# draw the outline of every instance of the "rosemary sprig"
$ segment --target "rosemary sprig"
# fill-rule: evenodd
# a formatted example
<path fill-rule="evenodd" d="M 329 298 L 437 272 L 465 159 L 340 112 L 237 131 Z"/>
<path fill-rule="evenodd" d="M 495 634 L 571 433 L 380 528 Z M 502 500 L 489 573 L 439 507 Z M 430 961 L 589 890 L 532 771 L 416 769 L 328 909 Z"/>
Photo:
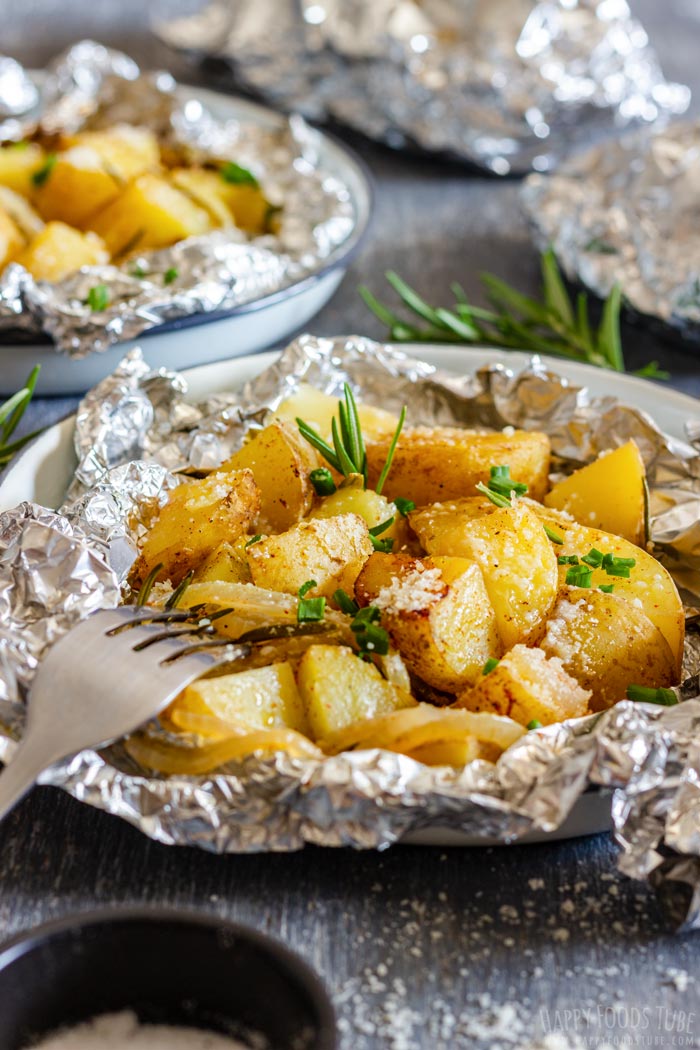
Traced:
<path fill-rule="evenodd" d="M 0 406 L 0 469 L 7 465 L 15 453 L 40 433 L 40 428 L 13 441 L 10 440 L 32 398 L 36 385 L 40 369 L 38 364 L 32 370 L 23 388 L 17 392 Z"/>
<path fill-rule="evenodd" d="M 358 290 L 369 309 L 389 328 L 391 338 L 397 342 L 417 341 L 479 344 L 567 358 L 623 372 L 625 368 L 620 331 L 621 289 L 616 285 L 604 303 L 601 320 L 595 332 L 590 319 L 588 298 L 585 292 L 579 292 L 573 303 L 567 291 L 553 250 L 549 248 L 541 257 L 543 296 L 541 301 L 524 295 L 493 274 L 485 273 L 480 276 L 492 308 L 486 309 L 470 304 L 462 288 L 454 283 L 451 288 L 455 301 L 450 309 L 431 306 L 394 271 L 387 272 L 386 277 L 404 305 L 425 324 L 418 325 L 396 314 L 363 286 Z M 663 379 L 670 378 L 654 360 L 635 373 L 648 378 Z"/>
<path fill-rule="evenodd" d="M 312 445 L 337 472 L 347 477 L 353 474 L 360 475 L 364 481 L 364 487 L 367 488 L 368 478 L 367 456 L 356 402 L 350 386 L 344 383 L 344 399 L 338 402 L 338 416 L 331 419 L 331 426 L 333 446 L 323 439 L 319 433 L 298 416 L 296 422 L 300 433 L 308 443 Z M 401 411 L 398 423 L 390 444 L 386 459 L 378 480 L 375 491 L 380 494 L 392 464 L 398 440 L 405 421 L 406 411 L 405 405 Z M 311 477 L 315 487 L 320 471 L 312 471 Z"/>

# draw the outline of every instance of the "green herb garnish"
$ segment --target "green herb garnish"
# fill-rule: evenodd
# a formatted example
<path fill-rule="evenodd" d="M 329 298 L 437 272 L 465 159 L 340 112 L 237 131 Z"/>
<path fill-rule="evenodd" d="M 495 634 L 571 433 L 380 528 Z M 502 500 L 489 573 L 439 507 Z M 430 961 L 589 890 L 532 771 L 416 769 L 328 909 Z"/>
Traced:
<path fill-rule="evenodd" d="M 56 153 L 49 153 L 41 167 L 34 172 L 31 177 L 32 184 L 36 187 L 40 187 L 44 185 L 50 176 L 58 158 Z"/>
<path fill-rule="evenodd" d="M 405 518 L 417 507 L 414 501 L 400 497 L 395 497 L 393 502 L 401 516 Z"/>
<path fill-rule="evenodd" d="M 497 667 L 500 661 L 498 659 L 491 657 L 485 663 L 482 669 L 482 675 L 487 675 Z"/>
<path fill-rule="evenodd" d="M 636 564 L 636 559 L 632 558 L 620 558 L 610 554 L 605 554 L 602 559 L 602 567 L 607 575 L 622 578 L 630 578 L 630 571 Z"/>
<path fill-rule="evenodd" d="M 418 325 L 398 315 L 380 301 L 365 287 L 358 289 L 368 308 L 389 328 L 392 341 L 411 341 L 469 343 L 548 354 L 585 362 L 619 371 L 625 370 L 620 333 L 621 290 L 616 284 L 605 302 L 600 323 L 595 332 L 591 321 L 587 294 L 579 292 L 574 304 L 567 292 L 553 249 L 549 248 L 541 257 L 543 296 L 541 302 L 522 294 L 492 274 L 484 273 L 481 279 L 490 301 L 490 309 L 471 305 L 459 284 L 451 285 L 455 301 L 451 309 L 433 307 L 394 272 L 387 272 L 386 277 L 404 305 L 425 324 Z M 656 379 L 669 377 L 652 361 L 637 373 Z"/>
<path fill-rule="evenodd" d="M 299 623 L 306 622 L 316 622 L 324 620 L 326 598 L 322 596 L 311 598 L 306 598 L 305 595 L 312 589 L 317 586 L 316 580 L 308 580 L 298 589 L 298 595 L 297 620 Z"/>
<path fill-rule="evenodd" d="M 490 478 L 488 483 L 488 487 L 491 491 L 506 496 L 510 496 L 514 491 L 517 496 L 522 496 L 526 494 L 528 490 L 527 484 L 515 481 L 511 478 L 509 465 L 499 465 L 490 467 Z"/>
<path fill-rule="evenodd" d="M 334 600 L 342 612 L 352 617 L 356 616 L 359 610 L 358 605 L 342 588 L 335 591 L 333 596 Z"/>
<path fill-rule="evenodd" d="M 389 635 L 379 624 L 381 617 L 380 609 L 371 605 L 358 610 L 350 626 L 354 634 L 361 655 L 386 655 L 389 650 Z"/>
<path fill-rule="evenodd" d="M 100 283 L 90 288 L 87 296 L 86 303 L 94 312 L 100 312 L 106 309 L 110 302 L 109 291 L 105 284 Z"/>
<path fill-rule="evenodd" d="M 546 534 L 550 541 L 558 545 L 562 545 L 564 543 L 564 539 L 548 525 L 544 523 L 543 527 Z"/>
<path fill-rule="evenodd" d="M 587 554 L 581 557 L 581 561 L 593 568 L 598 568 L 603 564 L 604 558 L 603 553 L 592 547 Z"/>
<path fill-rule="evenodd" d="M 566 574 L 565 583 L 568 585 L 589 588 L 591 585 L 593 569 L 587 566 L 581 565 L 576 565 L 569 569 Z"/>
<path fill-rule="evenodd" d="M 194 574 L 194 570 L 191 570 L 181 581 L 169 597 L 164 606 L 165 609 L 169 609 L 176 608 L 181 598 L 182 597 L 192 581 Z"/>
<path fill-rule="evenodd" d="M 663 706 L 673 706 L 679 703 L 679 699 L 676 693 L 672 689 L 662 688 L 655 688 L 631 684 L 627 687 L 626 694 L 628 699 L 632 701 L 651 703 Z"/>
<path fill-rule="evenodd" d="M 163 568 L 162 562 L 155 565 L 144 580 L 138 592 L 135 603 L 137 607 L 144 606 L 147 602 L 158 575 Z"/>
<path fill-rule="evenodd" d="M 138 279 L 142 279 L 146 277 L 148 273 L 148 270 L 140 264 L 136 264 L 130 271 L 130 275 Z"/>
<path fill-rule="evenodd" d="M 171 284 L 178 278 L 179 274 L 179 270 L 174 267 L 170 267 L 164 274 L 163 278 L 163 282 L 166 286 Z"/>
<path fill-rule="evenodd" d="M 4 467 L 19 450 L 40 433 L 43 429 L 38 429 L 22 436 L 14 441 L 10 440 L 33 396 L 41 366 L 36 365 L 32 370 L 24 386 L 0 406 L 0 468 Z"/>
<path fill-rule="evenodd" d="M 335 493 L 337 489 L 331 473 L 327 468 L 321 467 L 311 471 L 309 477 L 312 485 L 317 495 L 321 497 Z"/>
<path fill-rule="evenodd" d="M 557 560 L 559 565 L 579 565 L 579 560 L 576 555 L 560 555 Z"/>
<path fill-rule="evenodd" d="M 378 539 L 378 537 L 389 528 L 394 522 L 394 516 L 393 516 L 381 523 L 368 529 L 374 550 L 387 553 L 393 549 L 394 538 Z"/>
<path fill-rule="evenodd" d="M 598 589 L 604 593 L 613 593 L 614 589 L 614 584 L 609 584 L 607 585 L 599 585 Z"/>
<path fill-rule="evenodd" d="M 542 723 L 536 719 L 532 719 L 526 726 L 527 730 L 534 730 L 542 728 Z"/>
<path fill-rule="evenodd" d="M 258 542 L 262 539 L 262 534 L 256 534 L 245 542 L 244 549 L 246 549 L 254 544 Z"/>
<path fill-rule="evenodd" d="M 500 508 L 508 508 L 512 506 L 510 499 L 493 491 L 482 482 L 480 482 L 475 485 L 476 490 L 484 495 L 496 506 Z"/>
<path fill-rule="evenodd" d="M 241 185 L 248 185 L 256 188 L 260 186 L 257 179 L 249 169 L 245 168 L 233 161 L 229 161 L 222 166 L 220 170 L 220 174 L 224 181 L 230 184 Z"/>
<path fill-rule="evenodd" d="M 333 446 L 329 444 L 308 424 L 297 416 L 296 422 L 302 437 L 318 451 L 335 470 L 347 477 L 352 474 L 361 474 L 367 489 L 367 457 L 355 398 L 349 386 L 344 383 L 344 400 L 338 401 L 338 417 L 333 417 L 331 424 Z M 393 460 L 397 442 L 405 420 L 406 410 L 404 405 L 391 442 L 385 463 L 374 491 L 380 494 Z"/>

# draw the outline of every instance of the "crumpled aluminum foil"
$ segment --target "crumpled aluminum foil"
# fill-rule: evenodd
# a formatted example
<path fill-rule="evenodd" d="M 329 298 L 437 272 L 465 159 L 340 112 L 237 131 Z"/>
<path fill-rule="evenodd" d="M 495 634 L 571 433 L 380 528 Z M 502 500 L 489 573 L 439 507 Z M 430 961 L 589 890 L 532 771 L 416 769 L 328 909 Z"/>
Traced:
<path fill-rule="evenodd" d="M 58 349 L 75 358 L 102 351 L 160 324 L 193 314 L 224 312 L 287 288 L 328 266 L 359 237 L 358 219 L 349 187 L 323 163 L 319 151 L 319 134 L 296 115 L 269 128 L 239 120 L 217 120 L 199 101 L 178 92 L 171 76 L 165 73 L 142 74 L 130 57 L 85 40 L 54 60 L 42 85 L 39 109 L 16 62 L 6 68 L 0 56 L 0 140 L 20 140 L 40 128 L 46 134 L 127 123 L 148 125 L 170 147 L 193 161 L 233 159 L 256 174 L 271 205 L 280 206 L 278 231 L 251 238 L 238 229 L 218 230 L 182 241 L 169 248 L 145 252 L 119 266 L 90 267 L 55 283 L 36 281 L 21 265 L 11 264 L 0 277 L 0 333 L 19 330 L 51 335 Z M 108 286 L 109 306 L 96 314 L 85 302 L 96 282 Z M 175 269 L 178 275 L 173 282 L 163 282 L 166 272 Z M 24 119 L 19 112 L 24 106 L 28 111 Z M 147 276 L 133 276 L 138 268 Z M 17 80 L 26 88 L 22 96 Z M 14 114 L 3 122 L 4 112 Z"/>
<path fill-rule="evenodd" d="M 642 25 L 631 16 L 626 0 L 300 0 L 240 0 L 235 4 L 215 0 L 199 12 L 186 18 L 156 21 L 156 31 L 167 44 L 193 58 L 228 64 L 237 82 L 284 109 L 293 108 L 314 119 L 331 117 L 396 147 L 411 143 L 432 151 L 444 151 L 499 174 L 549 170 L 574 147 L 626 126 L 655 122 L 686 111 L 689 89 L 665 80 Z"/>
<path fill-rule="evenodd" d="M 692 596 L 700 596 L 700 454 L 682 441 L 665 437 L 644 413 L 611 397 L 595 397 L 547 369 L 536 357 L 520 372 L 503 365 L 482 368 L 476 375 L 449 375 L 396 349 L 359 337 L 326 339 L 304 336 L 291 345 L 271 367 L 236 391 L 213 394 L 201 405 L 187 402 L 184 377 L 164 371 L 151 372 L 136 349 L 83 400 L 78 411 L 75 441 L 78 466 L 64 505 L 58 513 L 25 504 L 0 516 L 0 719 L 6 732 L 0 739 L 0 758 L 10 757 L 21 724 L 22 700 L 44 646 L 94 607 L 114 605 L 146 521 L 176 481 L 173 471 L 218 464 L 242 441 L 244 434 L 304 381 L 334 395 L 347 379 L 361 398 L 391 410 L 406 404 L 412 423 L 452 423 L 482 427 L 523 426 L 549 433 L 558 466 L 570 469 L 634 435 L 647 465 L 652 501 L 652 531 L 664 559 Z M 671 850 L 700 858 L 700 810 L 697 736 L 700 725 L 700 645 L 690 632 L 681 705 L 667 709 L 624 702 L 610 711 L 527 734 L 494 765 L 479 760 L 463 770 L 425 767 L 403 756 L 381 751 L 348 753 L 322 760 L 298 760 L 285 755 L 249 759 L 202 778 L 150 776 L 136 767 L 120 745 L 84 753 L 49 770 L 41 782 L 62 787 L 83 801 L 123 817 L 157 840 L 222 852 L 297 849 L 306 842 L 382 849 L 410 831 L 440 824 L 478 837 L 510 841 L 534 829 L 551 831 L 560 825 L 583 792 L 596 785 L 613 790 L 613 811 L 626 872 L 658 878 Z M 694 913 L 687 921 L 700 925 L 700 888 Z"/>
<path fill-rule="evenodd" d="M 700 168 L 698 149 L 700 122 L 679 122 L 663 130 L 643 129 L 627 134 L 618 141 L 593 148 L 571 158 L 552 176 L 531 175 L 522 188 L 522 200 L 541 247 L 552 244 L 569 279 L 583 283 L 603 299 L 618 282 L 629 307 L 638 314 L 654 316 L 696 341 L 700 338 L 700 235 L 697 224 L 697 185 Z"/>

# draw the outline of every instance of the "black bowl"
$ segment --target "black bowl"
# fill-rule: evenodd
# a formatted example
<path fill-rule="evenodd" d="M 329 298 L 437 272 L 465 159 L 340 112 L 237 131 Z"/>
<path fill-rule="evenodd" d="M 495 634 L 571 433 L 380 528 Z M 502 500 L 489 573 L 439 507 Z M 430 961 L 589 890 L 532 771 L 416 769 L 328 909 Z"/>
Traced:
<path fill-rule="evenodd" d="M 151 909 L 123 910 L 114 909 L 48 923 L 18 937 L 0 949 L 0 1047 L 4 1050 L 21 1050 L 52 1031 L 83 1022 L 101 1014 L 131 1009 L 145 1022 L 198 1027 L 228 1034 L 245 1042 L 249 1032 L 264 1035 L 271 1050 L 333 1050 L 337 1046 L 333 1009 L 321 982 L 301 959 L 273 940 L 253 930 L 209 916 Z"/>

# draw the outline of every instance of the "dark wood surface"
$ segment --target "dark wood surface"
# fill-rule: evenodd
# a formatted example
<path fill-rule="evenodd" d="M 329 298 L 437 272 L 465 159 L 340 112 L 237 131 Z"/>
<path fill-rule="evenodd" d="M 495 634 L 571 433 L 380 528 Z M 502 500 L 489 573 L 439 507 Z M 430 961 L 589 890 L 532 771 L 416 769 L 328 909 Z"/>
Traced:
<path fill-rule="evenodd" d="M 668 933 L 651 891 L 616 874 L 616 851 L 608 836 L 547 845 L 465 850 L 398 847 L 382 854 L 307 849 L 300 854 L 216 857 L 193 849 L 161 847 L 121 822 L 46 788 L 36 790 L 0 828 L 0 938 L 47 919 L 98 906 L 145 902 L 204 910 L 248 922 L 283 939 L 321 972 L 337 1004 L 344 1046 L 355 1050 L 473 1047 L 531 1047 L 548 1028 L 566 1032 L 561 1046 L 688 1046 L 700 1044 L 700 938 Z M 429 297 L 439 298 L 456 278 L 476 297 L 479 270 L 491 269 L 528 291 L 537 288 L 537 259 L 517 204 L 518 183 L 465 174 L 456 167 L 399 157 L 386 150 L 360 144 L 377 180 L 378 203 L 375 229 L 334 300 L 313 323 L 312 330 L 328 335 L 351 330 L 379 336 L 381 329 L 358 302 L 356 287 L 362 280 L 381 289 L 383 271 L 394 266 Z M 52 0 L 0 0 L 0 49 L 37 66 L 70 41 L 88 35 L 124 48 L 146 64 L 168 64 L 177 74 L 181 64 L 148 40 L 147 5 L 131 0 L 65 4 Z M 700 89 L 700 5 L 697 0 L 631 0 L 657 46 L 667 73 Z M 698 356 L 628 328 L 625 341 L 631 367 L 656 357 L 673 373 L 672 385 L 700 396 Z M 50 422 L 75 406 L 69 398 L 38 401 L 26 423 L 33 426 Z"/>

